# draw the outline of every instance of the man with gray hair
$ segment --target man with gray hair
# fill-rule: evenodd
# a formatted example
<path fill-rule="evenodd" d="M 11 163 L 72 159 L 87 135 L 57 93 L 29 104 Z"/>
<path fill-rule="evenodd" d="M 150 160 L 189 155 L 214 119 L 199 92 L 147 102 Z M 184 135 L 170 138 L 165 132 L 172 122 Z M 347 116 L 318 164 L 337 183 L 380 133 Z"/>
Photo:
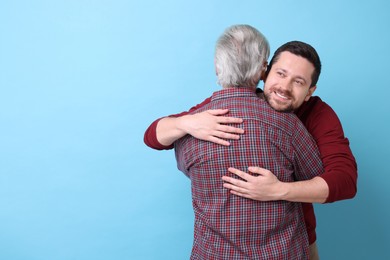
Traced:
<path fill-rule="evenodd" d="M 191 180 L 193 207 L 195 213 L 194 240 L 191 259 L 287 259 L 308 259 L 308 239 L 301 204 L 287 201 L 257 201 L 233 195 L 228 190 L 223 188 L 222 177 L 228 174 L 226 166 L 244 170 L 249 165 L 257 165 L 270 170 L 281 180 L 288 182 L 310 179 L 322 173 L 323 169 L 318 150 L 314 141 L 298 118 L 293 113 L 281 113 L 272 109 L 267 102 L 256 95 L 256 87 L 264 75 L 269 54 L 269 45 L 265 37 L 253 27 L 246 25 L 237 25 L 228 28 L 217 41 L 215 53 L 215 66 L 219 84 L 223 87 L 214 94 L 189 114 L 194 114 L 213 109 L 229 109 L 229 116 L 243 119 L 243 126 L 246 130 L 240 139 L 232 140 L 230 147 L 197 139 L 184 133 L 177 141 L 160 139 L 159 143 L 174 143 L 178 168 L 188 176 Z M 160 120 L 162 127 L 169 125 L 169 121 L 176 118 L 167 117 Z"/>

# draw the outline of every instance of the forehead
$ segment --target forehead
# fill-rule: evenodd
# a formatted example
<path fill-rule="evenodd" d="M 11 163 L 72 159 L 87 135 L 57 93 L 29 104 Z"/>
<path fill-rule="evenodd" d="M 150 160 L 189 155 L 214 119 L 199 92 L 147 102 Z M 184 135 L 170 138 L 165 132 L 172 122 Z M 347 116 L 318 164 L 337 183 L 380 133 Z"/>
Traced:
<path fill-rule="evenodd" d="M 310 80 L 312 75 L 314 71 L 314 65 L 311 63 L 306 59 L 300 56 L 294 54 L 287 51 L 281 52 L 276 62 L 272 65 L 272 69 L 281 69 L 290 74 L 293 76 L 298 76 L 303 78 L 307 80 Z"/>

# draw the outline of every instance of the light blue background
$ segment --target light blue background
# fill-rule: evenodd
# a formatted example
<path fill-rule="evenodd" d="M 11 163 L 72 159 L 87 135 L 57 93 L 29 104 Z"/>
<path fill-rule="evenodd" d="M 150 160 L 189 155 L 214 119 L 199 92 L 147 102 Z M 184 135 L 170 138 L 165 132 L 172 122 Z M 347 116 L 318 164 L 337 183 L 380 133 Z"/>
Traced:
<path fill-rule="evenodd" d="M 268 37 L 273 51 L 284 42 L 297 39 L 311 43 L 318 51 L 323 61 L 323 70 L 316 93 L 335 109 L 341 120 L 359 165 L 359 189 L 356 199 L 316 207 L 318 223 L 318 242 L 322 259 L 389 259 L 390 232 L 389 121 L 390 2 L 385 0 L 341 1 L 280 1 L 187 1 L 173 0 L 157 1 L 93 0 L 33 1 L 1 0 L 0 8 L 0 259 L 11 260 L 95 259 L 188 259 L 191 251 L 193 218 L 189 181 L 177 170 L 173 152 L 158 152 L 147 148 L 143 142 L 144 129 L 157 117 L 182 111 L 200 102 L 217 88 L 213 65 L 214 43 L 225 28 L 233 24 L 246 23 L 255 26 Z"/>

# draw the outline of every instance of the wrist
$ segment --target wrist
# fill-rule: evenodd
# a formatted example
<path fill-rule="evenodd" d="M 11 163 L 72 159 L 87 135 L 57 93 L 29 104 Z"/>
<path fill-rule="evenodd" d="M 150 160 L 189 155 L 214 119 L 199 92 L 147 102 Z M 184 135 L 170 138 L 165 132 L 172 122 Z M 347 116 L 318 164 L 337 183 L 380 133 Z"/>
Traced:
<path fill-rule="evenodd" d="M 191 117 L 191 115 L 186 115 L 179 117 L 175 119 L 176 121 L 176 129 L 179 135 L 180 134 L 182 136 L 189 134 L 188 129 L 188 124 L 189 120 Z"/>
<path fill-rule="evenodd" d="M 290 192 L 290 184 L 292 183 L 284 182 L 279 181 L 278 185 L 277 186 L 277 200 L 288 200 Z"/>
<path fill-rule="evenodd" d="M 156 129 L 156 136 L 159 143 L 165 146 L 167 146 L 171 145 L 177 140 L 185 135 L 186 133 L 181 130 L 181 117 L 165 117 L 158 122 Z"/>

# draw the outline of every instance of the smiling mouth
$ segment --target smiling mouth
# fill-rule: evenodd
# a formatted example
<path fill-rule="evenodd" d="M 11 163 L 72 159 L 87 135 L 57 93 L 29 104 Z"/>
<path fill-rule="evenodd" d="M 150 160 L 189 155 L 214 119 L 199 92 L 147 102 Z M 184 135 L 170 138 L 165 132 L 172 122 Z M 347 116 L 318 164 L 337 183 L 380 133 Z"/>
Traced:
<path fill-rule="evenodd" d="M 286 100 L 290 99 L 288 97 L 278 92 L 274 92 L 276 96 L 282 99 Z"/>

